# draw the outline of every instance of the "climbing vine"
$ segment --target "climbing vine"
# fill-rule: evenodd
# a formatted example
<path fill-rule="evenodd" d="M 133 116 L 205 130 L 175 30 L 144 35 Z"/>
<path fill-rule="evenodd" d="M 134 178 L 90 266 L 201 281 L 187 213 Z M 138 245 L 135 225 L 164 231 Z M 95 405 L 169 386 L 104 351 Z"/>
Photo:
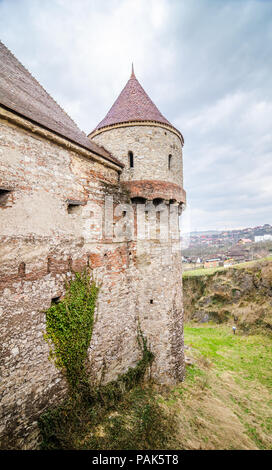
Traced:
<path fill-rule="evenodd" d="M 87 381 L 86 365 L 87 357 L 87 351 L 91 340 L 94 320 L 94 312 L 99 288 L 91 278 L 86 270 L 84 273 L 76 273 L 74 278 L 66 287 L 66 293 L 63 299 L 49 308 L 46 313 L 46 331 L 45 338 L 51 347 L 49 357 L 54 361 L 56 366 L 64 372 L 71 392 L 78 391 Z"/>
<path fill-rule="evenodd" d="M 94 386 L 89 382 L 86 369 L 87 363 L 87 351 L 91 340 L 94 320 L 94 314 L 99 288 L 87 272 L 82 274 L 76 273 L 74 278 L 66 287 L 66 293 L 63 299 L 49 308 L 46 313 L 46 330 L 45 339 L 50 345 L 50 357 L 58 368 L 64 372 L 69 386 L 69 393 L 63 402 L 56 407 L 47 410 L 39 417 L 39 426 L 42 437 L 42 448 L 46 449 L 69 448 L 74 445 L 74 439 L 78 441 L 85 428 L 92 429 L 91 434 L 92 438 L 91 447 L 95 448 L 100 445 L 96 435 L 97 429 L 104 423 L 110 435 L 115 433 L 112 428 L 112 421 L 108 414 L 112 411 L 132 406 L 129 400 L 135 401 L 128 394 L 135 394 L 135 399 L 140 401 L 141 412 L 135 407 L 135 425 L 137 429 L 145 423 L 148 435 L 154 423 L 160 417 L 159 429 L 161 425 L 161 412 L 152 400 L 142 389 L 140 385 L 144 378 L 148 367 L 152 362 L 154 357 L 147 345 L 147 341 L 142 332 L 138 322 L 138 329 L 137 340 L 141 353 L 141 357 L 135 367 L 128 369 L 126 373 L 119 375 L 117 379 L 104 385 Z M 116 437 L 112 436 L 106 446 L 115 445 Z M 127 431 L 126 426 L 123 430 L 124 437 Z M 117 422 L 118 434 L 120 429 Z M 130 434 L 135 434 L 133 429 Z"/>
<path fill-rule="evenodd" d="M 105 404 L 106 403 L 114 403 L 122 398 L 122 395 L 126 392 L 130 390 L 141 382 L 144 378 L 147 369 L 151 364 L 154 358 L 153 353 L 148 349 L 147 345 L 147 341 L 142 332 L 138 323 L 138 330 L 137 339 L 139 347 L 143 355 L 134 368 L 130 367 L 127 372 L 118 376 L 116 380 L 112 381 L 93 390 L 95 397 Z"/>

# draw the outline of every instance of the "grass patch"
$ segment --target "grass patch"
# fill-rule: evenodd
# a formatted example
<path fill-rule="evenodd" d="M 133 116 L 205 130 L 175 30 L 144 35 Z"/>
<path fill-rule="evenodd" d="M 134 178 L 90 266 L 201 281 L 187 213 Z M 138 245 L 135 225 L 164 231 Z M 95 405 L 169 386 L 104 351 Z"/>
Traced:
<path fill-rule="evenodd" d="M 212 268 L 204 268 L 196 269 L 185 271 L 184 270 L 182 278 L 194 277 L 198 277 L 206 275 L 208 276 L 220 271 L 223 271 L 229 269 L 229 267 L 216 267 Z"/>
<path fill-rule="evenodd" d="M 233 334 L 229 326 L 222 326 L 212 325 L 197 327 L 186 325 L 185 332 L 186 341 L 193 345 L 205 357 L 211 360 L 218 371 L 234 371 L 246 380 L 256 380 L 260 383 L 266 386 L 272 391 L 272 343 L 271 338 L 263 335 L 251 335 Z"/>
<path fill-rule="evenodd" d="M 271 362 L 272 344 L 272 338 L 258 334 L 247 335 L 239 334 L 233 335 L 229 326 L 213 324 L 197 326 L 186 324 L 185 329 L 185 343 L 191 348 L 196 364 L 188 368 L 186 381 L 171 392 L 177 396 L 176 405 L 180 415 L 180 420 L 187 429 L 187 436 L 181 431 L 180 440 L 187 449 L 272 449 L 272 366 Z M 199 416 L 197 410 L 200 403 L 201 411 Z"/>
<path fill-rule="evenodd" d="M 271 358 L 272 338 L 260 335 L 234 335 L 227 325 L 210 324 L 198 326 L 185 324 L 185 334 L 186 354 L 192 356 L 195 362 L 186 368 L 186 378 L 184 382 L 170 387 L 144 383 L 143 374 L 145 367 L 141 365 L 141 373 L 137 374 L 137 380 L 123 380 L 121 375 L 118 387 L 119 393 L 108 394 L 112 384 L 98 390 L 95 400 L 90 399 L 88 403 L 68 401 L 58 408 L 44 415 L 42 419 L 43 437 L 43 449 L 93 449 L 97 450 L 162 449 L 272 449 L 272 373 Z M 127 382 L 131 384 L 128 388 L 123 388 Z"/>

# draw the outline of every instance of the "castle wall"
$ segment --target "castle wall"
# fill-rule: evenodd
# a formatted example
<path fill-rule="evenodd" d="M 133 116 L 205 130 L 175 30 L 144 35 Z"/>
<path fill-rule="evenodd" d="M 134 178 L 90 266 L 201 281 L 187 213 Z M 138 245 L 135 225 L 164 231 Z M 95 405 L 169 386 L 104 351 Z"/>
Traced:
<path fill-rule="evenodd" d="M 4 448 L 34 448 L 39 440 L 37 424 L 37 419 L 41 412 L 59 401 L 66 391 L 66 384 L 62 375 L 48 359 L 48 346 L 43 337 L 45 330 L 45 311 L 50 307 L 52 299 L 62 296 L 65 292 L 65 281 L 73 276 L 73 272 L 89 266 L 101 287 L 97 305 L 93 335 L 89 351 L 91 377 L 95 382 L 112 380 L 136 364 L 141 355 L 137 341 L 137 328 L 139 320 L 141 328 L 155 357 L 150 373 L 153 378 L 161 382 L 172 382 L 183 378 L 182 307 L 180 253 L 171 250 L 171 244 L 165 241 L 165 248 L 171 254 L 163 257 L 160 241 L 138 242 L 135 237 L 129 240 L 99 232 L 98 221 L 102 219 L 104 231 L 108 216 L 105 212 L 105 197 L 113 198 L 114 208 L 120 203 L 132 205 L 128 194 L 118 182 L 118 171 L 59 146 L 48 140 L 1 121 L 0 126 L 0 187 L 10 191 L 2 199 L 0 191 L 0 289 L 1 371 L 2 379 L 1 386 L 0 439 Z M 68 210 L 68 201 L 79 201 L 79 205 Z M 120 217 L 116 214 L 112 219 L 116 225 Z M 133 205 L 135 221 L 138 207 Z"/>
<path fill-rule="evenodd" d="M 65 280 L 71 278 L 72 270 L 79 271 L 86 266 L 91 252 L 98 250 L 97 242 L 86 247 L 82 233 L 82 213 L 68 214 L 66 200 L 78 200 L 83 202 L 90 198 L 103 206 L 105 192 L 104 183 L 116 185 L 118 176 L 117 171 L 80 156 L 48 141 L 2 122 L 0 127 L 1 145 L 0 188 L 7 188 L 11 190 L 5 203 L 0 206 L 0 233 L 1 237 L 0 254 L 0 301 L 1 355 L 1 404 L 0 433 L 4 446 L 14 444 L 20 448 L 32 447 L 37 439 L 37 417 L 42 410 L 57 402 L 65 392 L 66 386 L 61 374 L 48 359 L 48 346 L 43 337 L 45 330 L 45 311 L 51 304 L 51 300 L 64 294 Z M 104 246 L 100 240 L 102 252 Z M 81 211 L 84 207 L 78 206 Z"/>

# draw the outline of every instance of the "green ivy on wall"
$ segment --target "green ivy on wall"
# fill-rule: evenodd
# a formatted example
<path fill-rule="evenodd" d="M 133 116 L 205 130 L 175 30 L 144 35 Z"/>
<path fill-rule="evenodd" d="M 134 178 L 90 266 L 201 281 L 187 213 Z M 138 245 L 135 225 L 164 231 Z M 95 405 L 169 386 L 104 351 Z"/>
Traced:
<path fill-rule="evenodd" d="M 84 272 L 83 274 L 75 273 L 75 277 L 66 287 L 66 293 L 63 299 L 49 308 L 46 313 L 46 330 L 45 339 L 50 345 L 50 357 L 58 368 L 64 372 L 69 386 L 68 394 L 61 404 L 45 411 L 39 418 L 39 426 L 42 438 L 41 448 L 46 449 L 69 448 L 75 446 L 74 439 L 78 441 L 85 427 L 93 429 L 92 434 L 94 441 L 90 445 L 95 448 L 99 444 L 96 438 L 96 430 L 105 419 L 108 423 L 107 428 L 111 433 L 112 420 L 106 417 L 110 411 L 119 408 L 126 407 L 126 395 L 131 392 L 136 397 L 144 393 L 140 385 L 143 381 L 147 370 L 154 358 L 153 353 L 148 349 L 147 341 L 142 332 L 138 321 L 137 336 L 138 345 L 141 352 L 141 357 L 135 366 L 129 368 L 124 374 L 120 374 L 116 380 L 95 386 L 89 382 L 86 368 L 87 364 L 87 352 L 91 341 L 94 319 L 94 313 L 99 289 L 88 273 Z M 152 427 L 157 415 L 161 415 L 161 410 L 157 411 L 157 406 L 148 398 L 147 403 L 143 403 L 143 417 L 140 413 L 140 423 L 146 422 L 146 413 Z"/>
<path fill-rule="evenodd" d="M 86 270 L 84 273 L 76 273 L 74 278 L 66 287 L 66 293 L 63 299 L 49 308 L 46 313 L 46 331 L 45 338 L 51 347 L 49 357 L 54 361 L 56 366 L 64 372 L 71 392 L 79 391 L 82 386 L 87 383 L 86 363 L 87 359 L 87 351 L 91 340 L 94 320 L 94 313 L 99 289 Z"/>

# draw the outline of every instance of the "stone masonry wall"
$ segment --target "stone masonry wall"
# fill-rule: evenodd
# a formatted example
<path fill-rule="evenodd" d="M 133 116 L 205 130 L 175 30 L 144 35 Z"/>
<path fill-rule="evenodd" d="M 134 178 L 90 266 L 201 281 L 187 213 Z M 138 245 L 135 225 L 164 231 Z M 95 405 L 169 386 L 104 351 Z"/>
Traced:
<path fill-rule="evenodd" d="M 183 170 L 181 141 L 176 134 L 162 127 L 156 126 L 132 126 L 115 128 L 102 132 L 93 137 L 94 141 L 108 150 L 126 166 L 121 175 L 121 181 L 140 180 L 157 180 L 170 182 L 183 187 Z M 129 168 L 128 161 L 128 152 L 132 150 L 134 157 L 134 168 Z M 171 165 L 171 170 L 168 169 L 168 156 L 172 154 Z"/>
<path fill-rule="evenodd" d="M 66 384 L 62 375 L 48 359 L 48 346 L 43 337 L 45 330 L 45 313 L 53 299 L 60 297 L 65 293 L 65 281 L 87 266 L 91 269 L 94 277 L 101 286 L 97 305 L 93 335 L 89 351 L 91 377 L 95 382 L 112 380 L 137 363 L 141 354 L 137 341 L 138 321 L 155 357 L 150 373 L 159 382 L 171 382 L 181 380 L 183 376 L 182 305 L 180 253 L 171 250 L 171 243 L 164 244 L 169 256 L 162 256 L 163 248 L 159 241 L 139 242 L 134 238 L 128 240 L 121 237 L 106 235 L 104 230 L 109 215 L 105 211 L 105 197 L 112 197 L 114 207 L 121 203 L 131 204 L 128 192 L 123 190 L 118 181 L 118 171 L 68 150 L 42 138 L 2 121 L 0 125 L 0 251 L 0 310 L 1 346 L 1 383 L 0 438 L 3 448 L 31 449 L 37 447 L 39 440 L 37 421 L 39 414 L 50 406 L 59 402 L 66 392 Z M 113 221 L 117 225 L 121 215 L 114 214 Z M 99 233 L 98 222 L 101 218 L 103 231 Z M 79 205 L 67 206 L 72 201 Z M 137 208 L 134 204 L 135 221 Z"/>
<path fill-rule="evenodd" d="M 117 171 L 80 156 L 50 142 L 2 122 L 0 129 L 1 155 L 0 174 L 0 188 L 9 188 L 10 192 L 0 206 L 0 233 L 1 237 L 0 254 L 0 312 L 1 334 L 1 404 L 0 433 L 4 447 L 13 445 L 19 448 L 32 448 L 37 440 L 37 417 L 43 409 L 58 401 L 65 391 L 66 385 L 60 373 L 48 359 L 48 346 L 42 337 L 45 330 L 45 311 L 51 304 L 52 299 L 63 295 L 65 280 L 71 278 L 73 271 L 79 271 L 88 264 L 92 250 L 97 252 L 97 244 L 86 247 L 82 233 L 82 212 L 85 206 L 78 206 L 79 212 L 67 213 L 67 200 L 86 202 L 89 198 L 103 206 L 105 189 L 104 184 L 116 185 L 118 176 Z M 100 240 L 102 252 L 104 246 Z"/>

